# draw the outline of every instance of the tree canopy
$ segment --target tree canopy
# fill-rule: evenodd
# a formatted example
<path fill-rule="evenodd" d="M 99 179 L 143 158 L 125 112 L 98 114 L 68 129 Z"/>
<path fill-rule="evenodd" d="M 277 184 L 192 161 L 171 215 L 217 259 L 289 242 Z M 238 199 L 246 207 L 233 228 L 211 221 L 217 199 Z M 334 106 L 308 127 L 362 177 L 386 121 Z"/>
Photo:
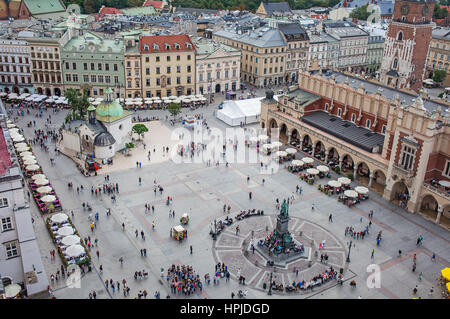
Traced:
<path fill-rule="evenodd" d="M 145 132 L 148 132 L 148 128 L 143 124 L 136 124 L 132 127 L 132 131 L 140 136 L 138 137 L 141 138 Z"/>
<path fill-rule="evenodd" d="M 170 114 L 173 115 L 173 116 L 175 120 L 175 116 L 179 114 L 181 112 L 181 108 L 179 104 L 175 103 L 169 103 L 168 107 L 167 108 Z"/>
<path fill-rule="evenodd" d="M 357 20 L 362 20 L 366 21 L 370 15 L 372 13 L 368 10 L 368 6 L 366 3 L 366 5 L 359 7 L 356 8 L 351 11 L 350 16 L 352 18 L 359 19 Z"/>
<path fill-rule="evenodd" d="M 437 70 L 435 71 L 434 71 L 432 79 L 436 82 L 439 83 L 443 82 L 446 76 L 446 71 L 441 70 Z"/>
<path fill-rule="evenodd" d="M 439 3 L 435 3 L 434 11 L 433 14 L 433 18 L 436 19 L 444 19 L 447 17 L 448 13 L 447 9 L 445 8 L 441 8 Z M 448 0 L 447 3 L 446 5 L 448 5 Z M 441 4 L 442 6 L 442 3 Z"/>
<path fill-rule="evenodd" d="M 87 112 L 87 108 L 88 108 L 90 104 L 88 98 L 88 91 L 89 90 L 85 89 L 82 94 L 74 89 L 70 88 L 71 89 L 66 90 L 64 94 L 68 101 L 71 105 L 72 112 L 66 116 L 66 122 L 74 120 L 84 120 L 86 116 Z"/>

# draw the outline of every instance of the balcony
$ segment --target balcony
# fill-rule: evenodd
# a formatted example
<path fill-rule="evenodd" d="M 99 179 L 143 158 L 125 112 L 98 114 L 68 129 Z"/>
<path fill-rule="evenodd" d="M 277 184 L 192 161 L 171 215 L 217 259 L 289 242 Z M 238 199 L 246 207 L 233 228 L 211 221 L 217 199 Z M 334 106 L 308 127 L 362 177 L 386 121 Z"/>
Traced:
<path fill-rule="evenodd" d="M 413 179 L 415 175 L 414 171 L 410 170 L 407 170 L 400 165 L 396 163 L 393 166 L 393 170 L 392 175 L 398 175 L 402 180 L 402 177 L 405 181 L 408 187 L 411 187 L 412 185 Z"/>
<path fill-rule="evenodd" d="M 447 199 L 450 199 L 450 196 L 448 192 L 446 190 L 445 192 L 445 187 L 441 186 L 435 186 L 428 182 L 424 182 L 423 185 L 423 187 L 435 194 L 441 197 L 443 197 Z"/>

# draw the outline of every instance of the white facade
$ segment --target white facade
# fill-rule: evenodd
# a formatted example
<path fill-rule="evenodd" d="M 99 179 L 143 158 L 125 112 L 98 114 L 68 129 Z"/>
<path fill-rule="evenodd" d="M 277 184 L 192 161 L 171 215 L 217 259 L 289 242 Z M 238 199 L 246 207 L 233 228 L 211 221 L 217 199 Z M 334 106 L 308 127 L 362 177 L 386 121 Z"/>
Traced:
<path fill-rule="evenodd" d="M 114 122 L 110 123 L 103 122 L 108 131 L 114 138 L 117 142 L 112 146 L 115 150 L 114 153 L 124 148 L 125 148 L 125 144 L 131 140 L 132 120 L 130 115 Z"/>

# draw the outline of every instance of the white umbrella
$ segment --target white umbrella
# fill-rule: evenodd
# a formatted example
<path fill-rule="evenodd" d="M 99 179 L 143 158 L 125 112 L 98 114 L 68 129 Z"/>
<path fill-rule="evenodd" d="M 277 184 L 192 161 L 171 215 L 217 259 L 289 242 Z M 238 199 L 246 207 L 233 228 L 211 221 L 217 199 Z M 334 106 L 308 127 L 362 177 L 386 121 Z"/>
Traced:
<path fill-rule="evenodd" d="M 25 140 L 23 136 L 21 135 L 17 135 L 19 136 L 13 136 L 12 138 L 14 143 L 15 142 L 21 142 Z"/>
<path fill-rule="evenodd" d="M 37 180 L 42 179 L 46 179 L 46 176 L 43 174 L 36 174 L 31 177 L 34 181 Z"/>
<path fill-rule="evenodd" d="M 183 101 L 181 102 L 186 103 L 190 103 L 191 101 L 191 100 L 186 98 L 181 100 Z"/>
<path fill-rule="evenodd" d="M 266 149 L 270 149 L 274 147 L 273 146 L 272 144 L 263 144 L 262 148 Z"/>
<path fill-rule="evenodd" d="M 288 153 L 284 151 L 278 151 L 274 154 L 276 154 L 276 156 L 280 157 L 284 157 L 288 155 Z"/>
<path fill-rule="evenodd" d="M 103 101 L 103 97 L 99 97 L 94 100 L 97 101 L 102 102 Z"/>
<path fill-rule="evenodd" d="M 301 159 L 303 160 L 302 161 L 305 163 L 310 164 L 314 162 L 314 159 L 313 159 L 309 157 L 305 157 Z"/>
<path fill-rule="evenodd" d="M 274 147 L 278 147 L 282 146 L 282 143 L 278 141 L 275 141 L 271 143 L 273 146 Z"/>
<path fill-rule="evenodd" d="M 46 203 L 54 202 L 56 199 L 57 198 L 53 195 L 46 195 L 42 197 L 41 196 L 41 200 Z"/>
<path fill-rule="evenodd" d="M 49 184 L 49 181 L 46 179 L 38 179 L 34 181 L 37 186 L 44 186 Z"/>
<path fill-rule="evenodd" d="M 15 124 L 11 123 L 9 124 L 7 124 L 7 128 L 12 129 L 10 128 L 14 128 L 17 126 Z M 11 133 L 11 130 L 10 131 Z"/>
<path fill-rule="evenodd" d="M 269 137 L 266 135 L 262 135 L 264 134 L 260 135 L 259 134 L 258 139 L 261 141 L 267 141 Z"/>
<path fill-rule="evenodd" d="M 369 193 L 369 189 L 363 186 L 357 186 L 356 188 L 355 186 L 355 191 L 360 194 L 365 195 Z"/>
<path fill-rule="evenodd" d="M 2 92 L 1 91 L 0 96 L 5 96 L 8 94 L 6 92 Z"/>
<path fill-rule="evenodd" d="M 52 103 L 55 101 L 53 100 L 55 99 L 49 98 L 44 101 L 47 103 Z"/>
<path fill-rule="evenodd" d="M 60 228 L 56 231 L 59 235 L 64 236 L 74 235 L 74 231 L 73 227 L 69 226 L 65 226 Z"/>
<path fill-rule="evenodd" d="M 356 191 L 352 190 L 346 190 L 345 192 L 344 190 L 344 195 L 350 198 L 355 198 L 359 195 L 358 194 Z"/>
<path fill-rule="evenodd" d="M 18 152 L 22 152 L 27 151 L 31 148 L 27 146 L 18 146 L 20 147 L 16 147 L 16 149 Z"/>
<path fill-rule="evenodd" d="M 323 165 L 319 165 L 318 167 L 317 165 L 317 168 L 320 172 L 325 173 L 329 171 L 329 168 L 328 167 Z"/>
<path fill-rule="evenodd" d="M 319 170 L 318 170 L 314 168 L 309 168 L 308 170 L 307 168 L 307 173 L 311 175 L 315 175 L 319 174 Z"/>
<path fill-rule="evenodd" d="M 441 186 L 448 187 L 450 187 L 450 183 L 449 181 L 441 180 L 438 182 Z"/>
<path fill-rule="evenodd" d="M 52 187 L 48 186 L 42 186 L 38 188 L 37 187 L 37 192 L 41 194 L 47 194 L 51 192 L 53 190 Z"/>
<path fill-rule="evenodd" d="M 137 105 L 141 105 L 144 103 L 142 101 L 138 101 L 134 103 Z"/>
<path fill-rule="evenodd" d="M 126 103 L 125 101 L 125 105 L 132 105 L 135 103 L 131 101 L 127 101 Z"/>
<path fill-rule="evenodd" d="M 339 180 L 338 181 L 344 185 L 347 185 L 351 183 L 351 180 L 349 178 L 345 177 L 341 177 L 337 179 Z"/>
<path fill-rule="evenodd" d="M 155 103 L 161 103 L 162 101 L 158 99 L 157 101 L 156 99 L 152 102 Z"/>
<path fill-rule="evenodd" d="M 16 98 L 18 95 L 15 93 L 10 93 L 9 95 L 8 93 L 8 98 L 13 99 L 11 98 Z"/>
<path fill-rule="evenodd" d="M 20 285 L 16 284 L 11 284 L 5 287 L 5 294 L 6 298 L 12 298 L 19 294 L 22 289 Z"/>
<path fill-rule="evenodd" d="M 40 166 L 35 164 L 31 165 L 26 166 L 26 170 L 32 171 L 36 171 L 40 169 Z"/>
<path fill-rule="evenodd" d="M 101 101 L 93 101 L 91 104 L 95 106 L 96 106 L 102 103 L 101 102 Z"/>
<path fill-rule="evenodd" d="M 28 151 L 23 151 L 25 152 L 22 152 L 21 151 L 20 156 L 24 157 L 25 156 L 34 156 L 32 152 Z"/>
<path fill-rule="evenodd" d="M 63 237 L 61 241 L 63 245 L 68 246 L 70 246 L 75 245 L 80 243 L 80 237 L 79 237 L 75 235 L 71 235 Z"/>
<path fill-rule="evenodd" d="M 337 187 L 341 187 L 341 183 L 340 182 L 336 180 L 331 180 L 333 181 L 329 181 L 328 184 L 330 186 L 335 188 Z"/>
<path fill-rule="evenodd" d="M 25 98 L 31 95 L 29 94 L 31 93 L 22 93 L 21 96 L 23 96 Z"/>
<path fill-rule="evenodd" d="M 152 102 L 152 100 L 145 100 L 145 104 L 151 104 Z"/>
<path fill-rule="evenodd" d="M 294 154 L 298 151 L 296 149 L 292 148 L 287 148 L 285 151 L 289 154 Z"/>
<path fill-rule="evenodd" d="M 19 143 L 15 144 L 15 147 L 18 148 L 23 146 L 27 147 L 29 146 L 25 143 Z"/>
<path fill-rule="evenodd" d="M 9 132 L 13 134 L 18 134 L 19 133 L 19 129 L 16 127 L 12 127 L 14 128 L 9 128 Z"/>
<path fill-rule="evenodd" d="M 77 257 L 86 253 L 84 247 L 78 244 L 76 244 L 68 247 L 65 251 L 66 254 L 71 257 Z"/>
<path fill-rule="evenodd" d="M 58 213 L 50 217 L 52 222 L 57 223 L 62 223 L 68 220 L 68 218 L 67 214 L 63 213 Z"/>
<path fill-rule="evenodd" d="M 37 163 L 38 162 L 34 159 L 28 159 L 24 161 L 24 165 L 32 165 Z"/>
<path fill-rule="evenodd" d="M 171 99 L 177 99 L 177 96 L 172 95 L 168 97 Z"/>
<path fill-rule="evenodd" d="M 251 136 L 249 140 L 252 142 L 256 142 L 254 143 L 258 142 L 258 137 L 256 136 L 252 136 L 252 138 Z"/>
<path fill-rule="evenodd" d="M 290 163 L 294 166 L 300 166 L 304 165 L 304 162 L 300 160 L 294 160 Z"/>
<path fill-rule="evenodd" d="M 22 156 L 21 156 L 23 161 L 34 160 L 36 160 L 36 157 L 33 155 L 24 155 Z M 33 164 L 35 164 L 34 162 Z M 28 165 L 27 163 L 26 165 Z"/>
<path fill-rule="evenodd" d="M 88 100 L 90 102 L 94 102 L 96 99 L 92 97 L 89 97 Z"/>

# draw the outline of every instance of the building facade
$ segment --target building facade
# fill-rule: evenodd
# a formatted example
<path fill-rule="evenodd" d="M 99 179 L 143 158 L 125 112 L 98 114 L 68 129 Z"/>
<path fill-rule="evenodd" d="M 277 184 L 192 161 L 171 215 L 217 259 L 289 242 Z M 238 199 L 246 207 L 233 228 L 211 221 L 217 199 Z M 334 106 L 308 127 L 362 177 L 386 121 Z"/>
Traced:
<path fill-rule="evenodd" d="M 188 95 L 195 94 L 195 47 L 188 35 L 169 35 L 165 36 L 142 36 L 139 40 L 139 49 L 141 56 L 142 91 L 144 97 L 159 97 Z"/>
<path fill-rule="evenodd" d="M 116 93 L 116 97 L 124 97 L 125 92 L 124 77 L 125 73 L 124 68 L 124 55 L 125 49 L 124 40 L 119 38 L 112 40 L 98 36 L 89 32 L 81 32 L 78 34 L 74 34 L 66 44 L 61 48 L 62 75 L 65 90 L 72 88 L 78 91 L 88 90 L 90 96 L 99 97 L 103 96 L 106 88 L 111 87 L 117 88 Z"/>
<path fill-rule="evenodd" d="M 338 69 L 354 72 L 359 72 L 365 68 L 369 36 L 367 32 L 359 28 L 355 24 L 348 22 L 338 22 L 324 23 L 325 28 L 328 33 L 340 41 L 340 48 Z"/>
<path fill-rule="evenodd" d="M 0 88 L 3 92 L 28 93 L 34 93 L 33 87 L 31 65 L 30 52 L 26 41 L 13 39 L 2 38 L 0 41 Z"/>
<path fill-rule="evenodd" d="M 380 70 L 380 80 L 383 84 L 399 88 L 409 88 L 415 90 L 422 88 L 422 83 L 425 71 L 425 64 L 434 24 L 432 21 L 434 6 L 434 0 L 428 0 L 414 1 L 410 0 L 404 0 L 400 1 L 396 1 L 394 7 L 393 19 L 389 25 L 384 46 L 383 58 Z"/>
<path fill-rule="evenodd" d="M 443 82 L 442 81 L 442 86 L 446 87 L 450 86 L 449 66 L 450 62 L 450 29 L 446 28 L 438 28 L 433 30 L 427 60 L 426 70 L 427 70 L 425 78 L 432 78 L 434 71 L 441 70 L 446 72 L 446 76 Z"/>
<path fill-rule="evenodd" d="M 369 73 L 374 73 L 380 68 L 383 55 L 384 41 L 384 36 L 378 35 L 371 35 L 369 38 L 367 52 L 367 56 L 366 61 L 367 65 L 365 70 Z"/>
<path fill-rule="evenodd" d="M 295 83 L 298 77 L 298 71 L 302 69 L 306 70 L 308 66 L 309 41 L 309 37 L 305 29 L 297 23 L 290 23 L 288 24 L 279 24 L 278 27 L 283 34 L 285 38 L 287 43 L 286 70 L 284 82 L 287 83 Z"/>
<path fill-rule="evenodd" d="M 432 182 L 437 180 L 450 181 L 450 151 L 448 147 L 450 140 L 450 130 L 448 112 L 448 106 L 394 89 L 379 85 L 347 73 L 334 72 L 330 75 L 323 75 L 301 72 L 299 78 L 299 86 L 275 101 L 263 100 L 261 106 L 261 127 L 269 129 L 278 128 L 280 140 L 287 143 L 295 143 L 326 164 L 333 162 L 340 168 L 340 172 L 379 193 L 386 199 L 392 201 L 410 212 L 418 213 L 445 227 L 450 228 L 450 204 L 448 192 Z"/>
<path fill-rule="evenodd" d="M 60 96 L 64 91 L 62 77 L 60 43 L 58 38 L 44 38 L 34 37 L 32 38 L 27 38 L 28 48 L 29 46 L 32 68 L 32 82 L 34 87 L 34 91 L 39 94 L 44 94 L 49 96 L 53 95 Z"/>
<path fill-rule="evenodd" d="M 313 62 L 317 62 L 318 65 L 323 68 L 329 67 L 333 68 L 337 68 L 339 64 L 340 41 L 334 37 L 324 32 L 318 33 L 319 32 L 314 32 L 309 35 L 310 40 L 309 43 L 308 68 L 312 66 Z"/>
<path fill-rule="evenodd" d="M 126 98 L 131 98 L 142 97 L 142 88 L 141 65 L 141 55 L 139 51 L 139 36 L 130 36 L 124 38 L 125 44 L 124 64 L 125 76 L 125 94 Z"/>
<path fill-rule="evenodd" d="M 215 42 L 205 38 L 199 40 L 194 42 L 196 50 L 196 92 L 200 94 L 226 92 L 230 90 L 235 91 L 239 89 L 240 79 L 240 68 L 241 52 L 236 49 L 218 42 Z"/>
<path fill-rule="evenodd" d="M 281 31 L 279 29 L 263 27 L 244 34 L 240 34 L 230 31 L 221 30 L 213 33 L 213 39 L 231 47 L 241 50 L 241 81 L 260 87 L 283 84 L 285 77 L 287 50 L 287 43 Z"/>

